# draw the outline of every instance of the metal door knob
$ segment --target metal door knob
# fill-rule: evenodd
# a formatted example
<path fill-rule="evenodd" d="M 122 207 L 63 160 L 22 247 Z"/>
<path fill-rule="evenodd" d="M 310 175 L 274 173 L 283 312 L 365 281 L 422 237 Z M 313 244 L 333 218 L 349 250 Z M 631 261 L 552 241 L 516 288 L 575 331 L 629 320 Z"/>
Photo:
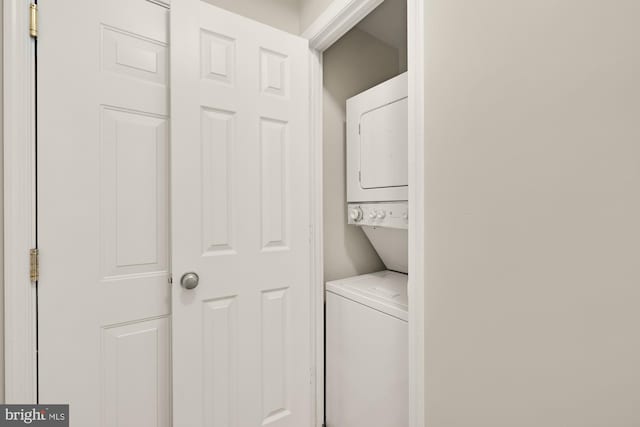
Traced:
<path fill-rule="evenodd" d="M 182 275 L 180 282 L 181 286 L 186 289 L 189 290 L 193 289 L 197 287 L 199 283 L 199 277 L 196 273 L 192 272 L 190 272 Z"/>

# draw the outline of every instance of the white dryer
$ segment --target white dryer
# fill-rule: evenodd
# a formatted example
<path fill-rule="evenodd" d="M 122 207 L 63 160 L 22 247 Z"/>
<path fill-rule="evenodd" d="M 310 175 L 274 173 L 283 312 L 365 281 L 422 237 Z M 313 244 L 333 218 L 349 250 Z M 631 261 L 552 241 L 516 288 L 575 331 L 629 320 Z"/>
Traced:
<path fill-rule="evenodd" d="M 403 73 L 347 100 L 346 106 L 347 110 L 347 202 L 407 201 L 408 197 L 408 74 Z"/>
<path fill-rule="evenodd" d="M 362 227 L 387 269 L 404 273 L 408 272 L 408 170 L 408 74 L 403 73 L 347 100 L 347 185 L 348 223 Z"/>

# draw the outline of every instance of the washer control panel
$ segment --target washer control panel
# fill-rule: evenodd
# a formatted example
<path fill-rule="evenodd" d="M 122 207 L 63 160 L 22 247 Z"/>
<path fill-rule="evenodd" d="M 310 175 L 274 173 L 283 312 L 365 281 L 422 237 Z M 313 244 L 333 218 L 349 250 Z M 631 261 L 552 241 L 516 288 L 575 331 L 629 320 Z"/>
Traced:
<path fill-rule="evenodd" d="M 348 224 L 384 227 L 406 229 L 408 228 L 408 202 L 405 201 L 401 202 L 360 203 L 348 203 Z"/>

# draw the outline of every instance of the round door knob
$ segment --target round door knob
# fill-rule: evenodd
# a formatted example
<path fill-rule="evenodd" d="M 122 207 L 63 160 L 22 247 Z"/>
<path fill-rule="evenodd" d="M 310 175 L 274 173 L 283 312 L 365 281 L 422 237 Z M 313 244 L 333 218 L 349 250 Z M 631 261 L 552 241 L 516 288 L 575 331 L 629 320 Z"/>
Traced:
<path fill-rule="evenodd" d="M 357 207 L 350 210 L 350 218 L 355 221 L 360 221 L 362 218 L 363 214 L 361 208 Z"/>
<path fill-rule="evenodd" d="M 189 290 L 193 289 L 197 287 L 199 283 L 199 277 L 196 273 L 192 272 L 188 272 L 190 273 L 186 273 L 181 277 L 180 282 L 181 286 L 186 289 Z"/>

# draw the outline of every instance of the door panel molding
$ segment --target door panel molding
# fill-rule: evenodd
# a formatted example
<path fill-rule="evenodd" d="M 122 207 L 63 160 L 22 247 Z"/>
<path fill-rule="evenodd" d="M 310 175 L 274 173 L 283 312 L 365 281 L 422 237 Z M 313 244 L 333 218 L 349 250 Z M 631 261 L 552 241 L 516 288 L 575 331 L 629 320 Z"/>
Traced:
<path fill-rule="evenodd" d="M 37 403 L 36 285 L 30 281 L 29 268 L 29 249 L 36 247 L 35 151 L 36 147 L 35 118 L 35 41 L 29 37 L 29 3 L 23 0 L 3 0 L 3 51 L 4 59 L 3 93 L 4 196 L 4 299 L 5 321 L 4 329 L 5 403 Z"/>

